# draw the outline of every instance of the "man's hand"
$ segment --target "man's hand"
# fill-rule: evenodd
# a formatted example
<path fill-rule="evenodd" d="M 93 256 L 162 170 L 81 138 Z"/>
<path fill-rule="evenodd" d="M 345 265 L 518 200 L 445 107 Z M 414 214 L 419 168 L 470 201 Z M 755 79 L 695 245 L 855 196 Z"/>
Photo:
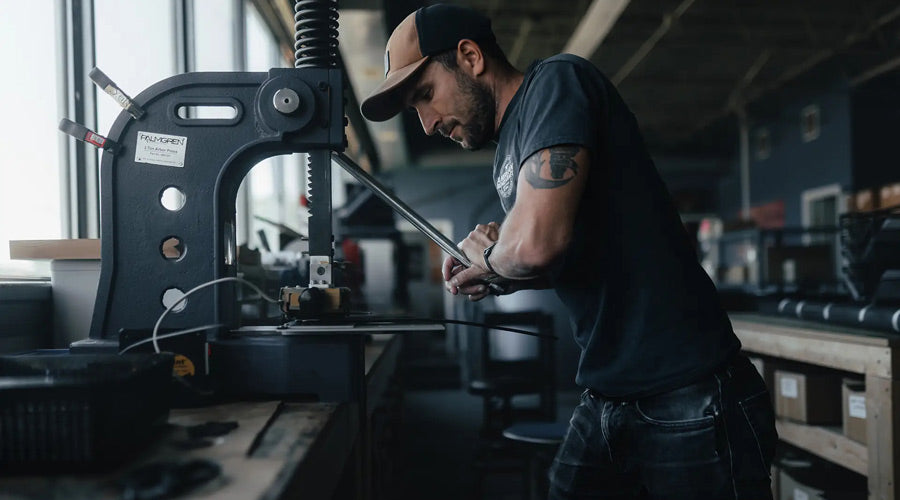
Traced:
<path fill-rule="evenodd" d="M 487 224 L 478 224 L 458 246 L 473 264 L 470 268 L 466 268 L 456 259 L 448 256 L 441 267 L 446 289 L 452 294 L 456 295 L 460 293 L 467 295 L 471 301 L 479 301 L 491 293 L 488 283 L 498 280 L 499 276 L 488 271 L 483 255 L 484 250 L 498 239 L 500 227 L 495 221 Z"/>
<path fill-rule="evenodd" d="M 469 259 L 474 266 L 479 266 L 487 273 L 488 268 L 483 255 L 485 248 L 496 242 L 499 237 L 500 226 L 495 222 L 491 222 L 487 224 L 478 224 L 458 246 Z"/>
<path fill-rule="evenodd" d="M 479 300 L 493 291 L 488 285 L 493 282 L 502 285 L 504 294 L 518 290 L 550 287 L 550 270 L 571 244 L 575 220 L 591 167 L 588 150 L 579 145 L 561 144 L 535 152 L 522 163 L 516 189 L 516 202 L 504 220 L 502 239 L 499 226 L 495 223 L 478 226 L 458 245 L 472 264 L 467 270 L 454 259 L 448 258 L 442 267 L 447 290 L 454 294 L 465 293 L 472 300 Z M 484 260 L 484 249 L 497 242 L 491 254 L 491 273 Z"/>

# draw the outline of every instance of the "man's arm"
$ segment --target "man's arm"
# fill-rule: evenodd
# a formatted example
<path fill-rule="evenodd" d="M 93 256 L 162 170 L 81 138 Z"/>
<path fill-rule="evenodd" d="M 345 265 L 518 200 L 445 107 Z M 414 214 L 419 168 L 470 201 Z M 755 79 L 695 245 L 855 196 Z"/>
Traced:
<path fill-rule="evenodd" d="M 582 146 L 559 145 L 536 152 L 523 163 L 519 174 L 515 204 L 504 222 L 489 259 L 491 267 L 497 275 L 510 280 L 526 280 L 545 277 L 546 273 L 565 250 L 572 238 L 574 221 L 589 172 L 589 154 Z M 493 242 L 486 232 L 475 230 L 459 246 L 473 263 L 472 267 L 456 274 L 449 279 L 448 290 L 470 294 L 476 294 L 486 279 L 494 277 L 484 260 L 483 250 Z"/>
<path fill-rule="evenodd" d="M 542 150 L 534 154 L 523 163 L 519 175 L 515 204 L 504 223 L 499 237 L 490 257 L 490 263 L 496 273 L 508 279 L 524 279 L 542 276 L 566 249 L 572 237 L 574 221 L 587 178 L 589 165 L 587 150 L 580 146 L 562 145 Z"/>

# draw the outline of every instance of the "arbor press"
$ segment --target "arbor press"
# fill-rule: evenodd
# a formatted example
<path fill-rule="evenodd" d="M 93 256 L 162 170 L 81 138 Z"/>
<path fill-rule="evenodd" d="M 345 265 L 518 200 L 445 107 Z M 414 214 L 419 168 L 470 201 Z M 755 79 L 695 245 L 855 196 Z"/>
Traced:
<path fill-rule="evenodd" d="M 106 138 L 64 119 L 60 129 L 103 149 L 101 168 L 101 273 L 89 339 L 72 344 L 72 352 L 118 352 L 132 343 L 148 338 L 162 312 L 182 298 L 166 317 L 166 329 L 160 333 L 198 329 L 192 336 L 164 338 L 158 342 L 176 353 L 176 370 L 187 376 L 207 376 L 214 389 L 222 393 L 259 396 L 308 395 L 327 401 L 359 401 L 363 388 L 365 329 L 349 323 L 342 328 L 315 329 L 290 326 L 241 326 L 236 283 L 230 280 L 198 295 L 184 296 L 186 290 L 237 274 L 235 201 L 241 180 L 257 162 L 273 155 L 308 152 L 310 288 L 333 298 L 331 310 L 341 312 L 347 303 L 332 281 L 333 237 L 332 229 L 331 164 L 333 158 L 372 188 L 374 180 L 341 153 L 346 145 L 342 70 L 338 66 L 336 0 L 298 0 L 295 4 L 295 68 L 278 68 L 263 72 L 206 72 L 176 75 L 152 85 L 132 99 L 99 71 L 92 72 L 92 79 L 123 107 Z M 231 116 L 223 118 L 192 116 L 186 109 L 230 108 Z M 285 292 L 299 302 L 302 289 Z M 441 247 L 454 246 L 441 236 Z M 409 210 L 404 217 L 422 220 Z M 409 209 L 395 200 L 393 206 Z"/>

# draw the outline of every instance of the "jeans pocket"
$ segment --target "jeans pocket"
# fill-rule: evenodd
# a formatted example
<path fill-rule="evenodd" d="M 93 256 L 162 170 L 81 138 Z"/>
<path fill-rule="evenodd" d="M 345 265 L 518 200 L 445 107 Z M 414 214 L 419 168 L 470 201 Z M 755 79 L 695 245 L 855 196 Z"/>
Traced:
<path fill-rule="evenodd" d="M 657 417 L 653 416 L 654 411 L 642 409 L 640 403 L 635 403 L 634 407 L 637 415 L 641 420 L 649 424 L 660 427 L 679 428 L 700 428 L 713 426 L 715 418 L 712 414 L 700 415 L 686 415 L 682 418 L 674 418 L 670 415 L 663 417 Z"/>
<path fill-rule="evenodd" d="M 765 477 L 768 477 L 778 438 L 775 426 L 775 417 L 770 396 L 767 390 L 746 398 L 738 402 L 741 412 L 741 423 L 743 428 L 736 433 L 742 442 L 738 444 L 743 452 L 738 458 L 748 463 L 741 463 L 745 468 L 744 472 L 751 478 L 760 474 L 754 471 L 761 470 Z"/>
<path fill-rule="evenodd" d="M 719 428 L 715 416 L 677 420 L 659 420 L 641 412 L 635 407 L 636 421 L 633 428 L 636 446 L 633 452 L 639 459 L 646 475 L 666 483 L 673 481 L 680 483 L 683 479 L 688 482 L 698 480 L 705 475 L 720 462 Z"/>
<path fill-rule="evenodd" d="M 659 427 L 678 428 L 700 428 L 714 425 L 716 409 L 714 402 L 715 394 L 712 389 L 704 384 L 698 384 L 660 395 L 648 397 L 634 402 L 634 407 L 637 417 L 646 423 Z"/>

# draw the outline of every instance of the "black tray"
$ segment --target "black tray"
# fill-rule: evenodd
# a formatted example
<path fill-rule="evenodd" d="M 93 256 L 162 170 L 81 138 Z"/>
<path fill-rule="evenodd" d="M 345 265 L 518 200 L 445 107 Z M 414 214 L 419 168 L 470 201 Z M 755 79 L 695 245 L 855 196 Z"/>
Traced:
<path fill-rule="evenodd" d="M 112 465 L 135 452 L 148 441 L 168 418 L 170 382 L 174 360 L 171 354 L 106 354 L 32 354 L 16 356 L 0 356 L 0 472 L 33 472 L 90 470 Z"/>

